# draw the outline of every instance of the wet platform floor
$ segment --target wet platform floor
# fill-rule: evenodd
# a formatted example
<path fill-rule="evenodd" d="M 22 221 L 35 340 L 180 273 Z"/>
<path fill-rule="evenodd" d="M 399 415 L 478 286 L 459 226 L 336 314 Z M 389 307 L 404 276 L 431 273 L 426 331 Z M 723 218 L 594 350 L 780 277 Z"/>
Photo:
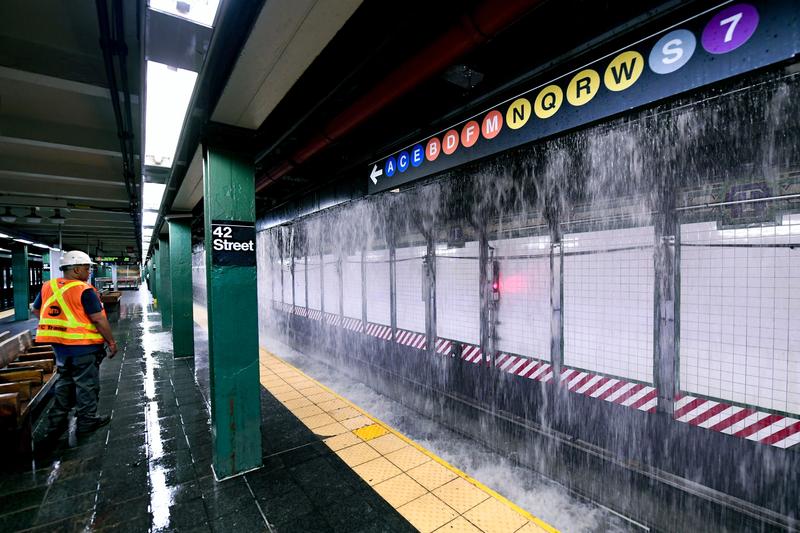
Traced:
<path fill-rule="evenodd" d="M 212 477 L 206 331 L 196 326 L 196 358 L 173 359 L 170 334 L 161 327 L 159 313 L 150 306 L 149 292 L 124 292 L 119 321 L 113 326 L 122 352 L 101 365 L 100 413 L 114 416 L 109 426 L 79 440 L 71 430 L 54 450 L 37 451 L 33 465 L 17 464 L 0 472 L 0 531 L 303 531 L 487 531 L 534 531 L 543 524 L 384 425 L 269 353 L 261 353 L 263 468 L 219 483 Z"/>

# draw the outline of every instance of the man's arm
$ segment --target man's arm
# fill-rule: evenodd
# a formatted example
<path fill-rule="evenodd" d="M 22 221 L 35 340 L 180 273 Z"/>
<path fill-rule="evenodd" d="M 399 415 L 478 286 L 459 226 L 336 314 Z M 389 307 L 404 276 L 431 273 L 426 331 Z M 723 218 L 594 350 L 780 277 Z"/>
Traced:
<path fill-rule="evenodd" d="M 41 291 L 36 297 L 35 301 L 31 304 L 31 310 L 35 313 L 35 317 L 33 317 L 38 319 L 40 315 L 41 299 Z"/>
<path fill-rule="evenodd" d="M 89 315 L 90 320 L 94 323 L 98 331 L 103 337 L 109 347 L 110 353 L 109 358 L 113 358 L 118 350 L 116 342 L 114 339 L 110 324 L 107 319 L 102 312 L 94 313 Z"/>

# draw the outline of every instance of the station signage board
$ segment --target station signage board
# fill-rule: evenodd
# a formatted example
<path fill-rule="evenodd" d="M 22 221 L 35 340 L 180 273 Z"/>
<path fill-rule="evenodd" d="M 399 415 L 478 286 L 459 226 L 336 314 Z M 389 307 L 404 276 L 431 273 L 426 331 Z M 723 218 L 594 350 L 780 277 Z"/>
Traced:
<path fill-rule="evenodd" d="M 379 192 L 494 154 L 632 109 L 794 57 L 800 52 L 800 11 L 795 0 L 764 0 L 747 2 L 726 2 L 706 10 L 656 33 L 534 87 L 485 111 L 369 164 L 366 170 L 369 193 Z"/>
<path fill-rule="evenodd" d="M 255 244 L 256 240 L 255 224 L 251 222 L 213 220 L 211 226 L 211 248 L 212 266 L 256 266 Z"/>

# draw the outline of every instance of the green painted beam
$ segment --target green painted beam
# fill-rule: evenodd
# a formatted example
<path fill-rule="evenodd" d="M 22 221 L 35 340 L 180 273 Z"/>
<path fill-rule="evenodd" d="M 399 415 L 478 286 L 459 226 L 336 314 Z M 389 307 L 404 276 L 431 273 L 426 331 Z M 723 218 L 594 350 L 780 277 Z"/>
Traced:
<path fill-rule="evenodd" d="M 191 238 L 190 218 L 168 219 L 169 231 L 170 275 L 171 285 L 172 325 L 173 353 L 174 357 L 185 357 L 192 356 L 194 352 L 194 344 L 193 333 L 194 329 L 193 318 Z"/>
<path fill-rule="evenodd" d="M 13 297 L 15 313 L 15 320 L 26 320 L 30 319 L 29 298 L 30 277 L 29 266 L 28 249 L 27 245 L 19 245 L 12 248 L 12 267 Z"/>
<path fill-rule="evenodd" d="M 232 221 L 255 223 L 254 171 L 250 158 L 204 145 L 204 217 L 209 338 L 209 359 L 212 417 L 213 465 L 216 478 L 221 479 L 259 467 L 262 463 L 261 454 L 261 430 L 256 271 L 255 266 L 235 266 L 215 264 L 212 243 L 212 221 Z"/>
<path fill-rule="evenodd" d="M 166 237 L 159 237 L 159 268 L 160 272 L 158 292 L 159 296 L 159 307 L 161 314 L 162 328 L 170 328 L 172 324 L 172 303 L 171 282 L 170 261 L 169 242 Z"/>

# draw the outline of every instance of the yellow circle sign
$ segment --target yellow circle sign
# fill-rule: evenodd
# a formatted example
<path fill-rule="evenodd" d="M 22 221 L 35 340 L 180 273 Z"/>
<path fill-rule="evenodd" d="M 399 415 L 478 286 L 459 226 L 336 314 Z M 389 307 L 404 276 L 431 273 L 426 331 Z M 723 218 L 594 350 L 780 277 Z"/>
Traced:
<path fill-rule="evenodd" d="M 563 90 L 557 85 L 553 84 L 546 87 L 540 91 L 535 100 L 534 105 L 534 111 L 538 118 L 545 119 L 551 117 L 558 111 L 563 101 Z"/>
<path fill-rule="evenodd" d="M 506 122 L 509 128 L 516 130 L 525 125 L 530 118 L 531 114 L 531 103 L 525 98 L 519 98 L 510 104 L 510 105 L 506 113 Z"/>
<path fill-rule="evenodd" d="M 570 82 L 567 88 L 567 99 L 570 104 L 574 106 L 582 106 L 592 100 L 599 90 L 600 84 L 600 76 L 594 69 L 585 69 L 576 74 Z"/>
<path fill-rule="evenodd" d="M 644 59 L 642 55 L 635 51 L 627 51 L 622 53 L 613 59 L 606 69 L 604 76 L 604 82 L 606 87 L 612 91 L 621 91 L 626 89 L 633 85 L 638 79 L 642 73 L 644 68 Z"/>

